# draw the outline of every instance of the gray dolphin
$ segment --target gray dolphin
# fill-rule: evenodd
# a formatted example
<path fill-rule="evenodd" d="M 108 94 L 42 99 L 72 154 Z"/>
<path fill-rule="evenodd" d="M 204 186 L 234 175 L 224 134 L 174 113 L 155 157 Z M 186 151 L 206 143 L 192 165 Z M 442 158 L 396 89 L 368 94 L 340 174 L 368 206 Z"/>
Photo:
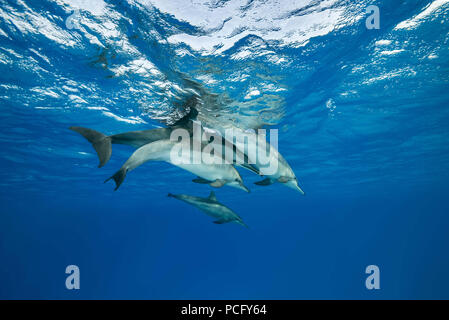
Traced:
<path fill-rule="evenodd" d="M 265 179 L 254 183 L 257 185 L 262 186 L 270 185 L 276 182 L 280 183 L 288 187 L 298 191 L 303 195 L 306 193 L 300 187 L 296 176 L 292 169 L 283 156 L 272 146 L 267 142 L 270 158 L 273 161 L 278 161 L 278 167 L 275 173 L 266 173 L 264 166 L 259 166 L 256 162 L 255 167 L 259 169 L 261 174 L 265 176 Z"/>
<path fill-rule="evenodd" d="M 248 227 L 238 215 L 229 208 L 219 202 L 218 201 L 213 191 L 212 190 L 208 198 L 196 197 L 182 194 L 176 195 L 169 193 L 168 196 L 181 200 L 185 202 L 194 206 L 208 215 L 216 219 L 213 223 L 220 224 L 234 222 L 246 227 Z"/>
<path fill-rule="evenodd" d="M 73 126 L 68 128 L 80 134 L 92 144 L 97 153 L 100 162 L 98 167 L 104 166 L 110 159 L 112 152 L 112 148 L 111 144 L 121 144 L 139 148 L 145 145 L 156 141 L 169 139 L 173 131 L 177 129 L 184 129 L 188 131 L 191 138 L 193 133 L 193 121 L 197 118 L 198 112 L 195 107 L 190 106 L 189 111 L 186 115 L 168 127 L 151 129 L 138 131 L 132 131 L 108 136 L 95 130 L 83 127 Z M 233 145 L 222 140 L 222 156 L 224 157 L 227 149 L 232 148 L 233 158 L 234 164 L 245 168 L 259 175 L 259 170 L 248 161 L 248 157 Z M 242 163 L 236 163 L 237 157 L 246 160 Z M 209 141 L 202 141 L 203 148 Z"/>
<path fill-rule="evenodd" d="M 200 183 L 206 183 L 214 187 L 220 187 L 227 185 L 250 192 L 248 188 L 243 183 L 241 176 L 232 164 L 227 162 L 220 158 L 215 162 L 209 164 L 202 161 L 198 163 L 193 162 L 192 159 L 202 159 L 202 150 L 197 150 L 191 149 L 188 154 L 182 154 L 182 161 L 174 162 L 171 156 L 171 152 L 174 146 L 178 143 L 168 139 L 164 139 L 147 144 L 137 149 L 117 172 L 105 181 L 106 182 L 112 179 L 116 182 L 116 191 L 124 180 L 127 173 L 148 161 L 164 161 L 170 163 L 194 174 L 199 177 L 192 181 Z"/>
<path fill-rule="evenodd" d="M 247 141 L 256 143 L 255 148 L 257 156 L 247 153 L 245 146 L 242 142 L 244 140 L 238 140 L 235 142 L 235 146 L 238 150 L 242 150 L 245 154 L 249 162 L 252 163 L 252 167 L 260 173 L 258 174 L 265 177 L 265 179 L 254 183 L 257 185 L 262 186 L 270 185 L 277 182 L 298 191 L 303 195 L 306 195 L 299 185 L 297 178 L 291 167 L 282 155 L 263 137 L 263 139 L 265 146 L 265 154 L 269 160 L 269 163 L 277 163 L 277 168 L 273 173 L 267 165 L 261 163 L 259 157 L 259 148 L 261 148 L 260 144 L 263 146 L 259 141 L 259 135 L 254 133 L 245 132 L 244 134 L 253 137 Z"/>
<path fill-rule="evenodd" d="M 178 128 L 186 129 L 192 135 L 192 121 L 180 123 L 179 121 L 175 126 L 164 128 L 158 128 L 139 131 L 132 131 L 108 136 L 102 133 L 89 128 L 74 126 L 68 128 L 79 133 L 90 142 L 96 151 L 100 162 L 98 166 L 99 168 L 104 166 L 109 160 L 112 153 L 112 148 L 111 144 L 121 144 L 139 148 L 147 144 L 157 141 L 170 139 L 171 133 Z M 224 159 L 227 150 L 231 149 L 233 155 L 232 159 L 234 164 L 245 168 L 259 175 L 260 173 L 258 169 L 254 165 L 249 163 L 247 155 L 242 152 L 230 143 L 226 144 L 224 138 L 222 141 L 222 150 L 221 154 Z M 243 163 L 236 163 L 237 158 L 245 159 Z M 202 148 L 209 142 L 205 141 L 202 141 Z"/>
<path fill-rule="evenodd" d="M 96 151 L 100 162 L 98 167 L 104 166 L 110 159 L 112 152 L 112 148 L 111 144 L 119 144 L 128 145 L 137 148 L 149 143 L 160 140 L 169 139 L 172 131 L 178 128 L 182 128 L 192 131 L 192 124 L 191 120 L 196 118 L 198 112 L 195 108 L 191 107 L 188 114 L 176 122 L 170 127 L 127 132 L 108 136 L 95 130 L 83 127 L 73 126 L 68 128 L 79 133 L 91 143 Z"/>

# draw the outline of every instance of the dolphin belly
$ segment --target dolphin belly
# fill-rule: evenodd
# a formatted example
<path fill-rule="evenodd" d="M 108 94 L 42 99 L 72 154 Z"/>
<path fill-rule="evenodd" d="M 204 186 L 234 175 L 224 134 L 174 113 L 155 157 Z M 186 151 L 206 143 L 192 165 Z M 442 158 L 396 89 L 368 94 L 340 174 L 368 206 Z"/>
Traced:
<path fill-rule="evenodd" d="M 219 165 L 201 164 L 174 164 L 177 166 L 198 176 L 206 180 L 211 181 L 220 180 L 229 181 L 233 181 L 236 177 L 234 173 L 235 168 L 228 164 Z"/>

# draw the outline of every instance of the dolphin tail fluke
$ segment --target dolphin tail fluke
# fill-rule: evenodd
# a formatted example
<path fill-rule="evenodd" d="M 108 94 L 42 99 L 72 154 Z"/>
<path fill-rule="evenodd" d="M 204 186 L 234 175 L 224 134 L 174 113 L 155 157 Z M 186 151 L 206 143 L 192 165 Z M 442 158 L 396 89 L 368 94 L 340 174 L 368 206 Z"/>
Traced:
<path fill-rule="evenodd" d="M 104 183 L 105 183 L 112 179 L 114 180 L 116 184 L 116 188 L 113 190 L 115 191 L 117 190 L 124 180 L 126 176 L 127 170 L 127 169 L 123 167 L 112 176 L 104 181 Z"/>
<path fill-rule="evenodd" d="M 79 133 L 91 143 L 96 151 L 100 162 L 98 168 L 104 166 L 109 160 L 111 156 L 112 151 L 111 142 L 111 138 L 97 131 L 88 128 L 72 126 L 72 127 L 68 128 Z"/>
<path fill-rule="evenodd" d="M 170 197 L 174 197 L 174 195 L 170 193 L 169 192 L 167 196 Z"/>

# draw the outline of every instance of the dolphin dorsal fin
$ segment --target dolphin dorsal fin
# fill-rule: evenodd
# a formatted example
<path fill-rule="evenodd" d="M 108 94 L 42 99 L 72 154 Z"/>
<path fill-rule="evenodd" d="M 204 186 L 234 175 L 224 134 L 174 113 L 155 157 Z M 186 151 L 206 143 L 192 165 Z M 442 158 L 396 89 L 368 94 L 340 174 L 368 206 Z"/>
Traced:
<path fill-rule="evenodd" d="M 209 200 L 217 201 L 217 199 L 215 195 L 214 191 L 211 191 L 210 195 L 209 196 Z"/>

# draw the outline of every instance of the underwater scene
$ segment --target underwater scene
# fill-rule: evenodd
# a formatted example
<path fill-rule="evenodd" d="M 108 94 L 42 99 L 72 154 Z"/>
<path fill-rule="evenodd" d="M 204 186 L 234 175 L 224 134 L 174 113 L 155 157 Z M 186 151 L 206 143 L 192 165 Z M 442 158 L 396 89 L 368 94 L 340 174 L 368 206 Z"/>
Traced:
<path fill-rule="evenodd" d="M 0 0 L 0 299 L 438 299 L 449 299 L 449 0 L 358 1 L 335 0 Z"/>

